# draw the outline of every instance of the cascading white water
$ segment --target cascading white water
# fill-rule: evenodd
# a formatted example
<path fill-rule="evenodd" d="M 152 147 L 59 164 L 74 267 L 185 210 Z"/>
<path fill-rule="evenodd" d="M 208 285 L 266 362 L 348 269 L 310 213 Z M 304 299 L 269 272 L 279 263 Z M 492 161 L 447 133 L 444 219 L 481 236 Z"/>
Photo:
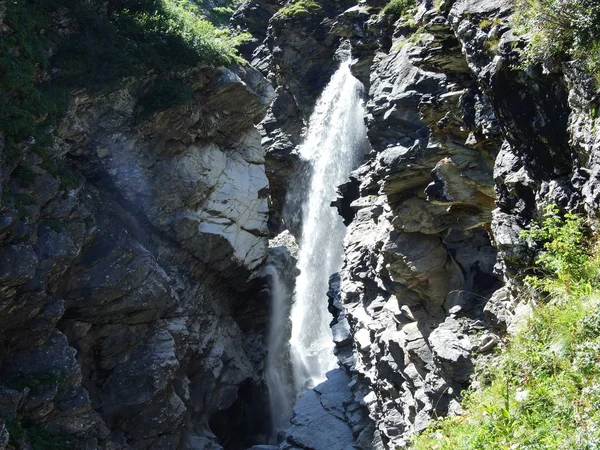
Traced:
<path fill-rule="evenodd" d="M 296 281 L 296 289 L 291 313 L 292 333 L 290 340 L 296 392 L 300 393 L 312 385 L 324 381 L 326 372 L 335 367 L 332 337 L 329 325 L 332 318 L 328 311 L 327 296 L 329 277 L 341 268 L 345 227 L 336 210 L 329 205 L 335 197 L 337 186 L 345 182 L 351 170 L 357 166 L 367 146 L 366 130 L 363 122 L 364 106 L 361 96 L 362 84 L 351 75 L 349 60 L 342 63 L 323 92 L 310 119 L 307 136 L 300 149 L 300 156 L 310 164 L 309 185 L 295 190 L 294 195 L 301 195 L 303 200 L 302 213 L 303 220 L 297 265 L 301 272 Z"/>
<path fill-rule="evenodd" d="M 265 377 L 269 394 L 269 399 L 272 422 L 272 427 L 275 432 L 285 428 L 289 423 L 292 412 L 294 394 L 287 378 L 285 367 L 286 363 L 285 358 L 287 354 L 286 350 L 287 338 L 286 333 L 289 309 L 288 304 L 288 293 L 280 278 L 279 271 L 273 266 L 269 265 L 265 269 L 265 273 L 270 279 L 271 302 L 269 327 L 268 332 L 268 351 L 266 363 Z"/>

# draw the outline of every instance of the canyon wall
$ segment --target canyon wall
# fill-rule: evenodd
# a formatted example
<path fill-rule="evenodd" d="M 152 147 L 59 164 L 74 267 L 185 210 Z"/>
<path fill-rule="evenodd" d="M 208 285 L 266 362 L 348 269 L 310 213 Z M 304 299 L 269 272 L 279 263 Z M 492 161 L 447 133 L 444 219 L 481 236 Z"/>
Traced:
<path fill-rule="evenodd" d="M 193 102 L 145 114 L 138 95 L 162 80 L 157 74 L 131 77 L 102 92 L 76 88 L 69 93 L 67 112 L 54 132 L 52 145 L 42 152 L 34 139 L 20 141 L 17 154 L 10 155 L 0 134 L 0 312 L 0 448 L 11 448 L 19 430 L 27 430 L 21 445 L 46 431 L 66 438 L 67 449 L 241 449 L 272 441 L 264 372 L 269 294 L 263 271 L 267 259 L 282 271 L 289 292 L 296 272 L 288 250 L 290 239 L 268 240 L 286 229 L 298 237 L 301 220 L 297 205 L 286 203 L 287 190 L 304 187 L 302 163 L 295 150 L 300 143 L 316 100 L 338 66 L 340 53 L 352 48 L 354 75 L 364 84 L 370 152 L 332 201 L 348 226 L 343 270 L 331 277 L 329 297 L 336 353 L 342 368 L 331 373 L 329 381 L 301 397 L 280 448 L 328 450 L 396 448 L 406 446 L 412 434 L 424 429 L 432 417 L 460 412 L 460 391 L 469 386 L 476 368 L 528 312 L 514 295 L 519 275 L 536 254 L 518 235 L 548 203 L 595 216 L 600 198 L 596 92 L 590 79 L 572 62 L 550 61 L 543 67 L 519 68 L 519 50 L 526 42 L 510 30 L 511 0 L 422 1 L 405 17 L 379 14 L 385 2 L 323 1 L 318 8 L 290 15 L 277 13 L 285 4 L 270 0 L 248 0 L 235 12 L 231 25 L 248 30 L 257 39 L 241 47 L 249 63 L 216 68 L 201 65 L 169 74 L 192 88 Z M 0 32 L 7 31 L 0 6 Z"/>
<path fill-rule="evenodd" d="M 591 80 L 572 62 L 548 61 L 544 67 L 520 68 L 520 51 L 527 41 L 511 32 L 511 0 L 459 0 L 421 3 L 402 17 L 379 14 L 382 3 L 370 0 L 341 11 L 325 7 L 293 18 L 272 18 L 264 48 L 254 54 L 274 55 L 257 65 L 275 81 L 279 95 L 271 111 L 271 125 L 279 111 L 304 110 L 294 99 L 304 98 L 316 83 L 298 62 L 333 51 L 340 42 L 350 42 L 355 59 L 353 71 L 368 89 L 366 122 L 372 150 L 361 167 L 353 172 L 334 203 L 348 225 L 343 270 L 331 278 L 329 297 L 334 318 L 332 328 L 338 359 L 350 377 L 351 392 L 344 404 L 369 408 L 369 419 L 358 420 L 349 413 L 325 408 L 329 416 L 334 416 L 353 430 L 355 448 L 395 448 L 407 446 L 413 433 L 423 430 L 432 418 L 460 412 L 460 392 L 471 384 L 477 367 L 491 360 L 491 353 L 522 321 L 530 309 L 515 296 L 524 268 L 532 264 L 536 249 L 528 246 L 519 235 L 549 204 L 594 215 L 598 209 L 596 167 L 597 139 L 595 109 L 598 100 Z M 312 407 L 309 395 L 299 403 L 284 448 L 320 448 L 313 438 L 322 430 L 322 424 L 304 420 Z M 278 171 L 282 161 L 295 163 L 294 156 L 281 157 L 295 139 L 279 134 L 286 129 L 280 120 L 275 132 L 267 131 L 267 167 L 274 167 L 272 187 L 292 176 Z M 274 201 L 272 208 L 286 226 L 293 230 L 294 224 Z M 322 28 L 328 28 L 328 39 L 313 41 Z M 327 382 L 316 393 L 327 399 Z M 313 34 L 308 40 L 295 38 L 309 31 Z M 339 383 L 339 375 L 333 374 L 329 384 Z M 325 77 L 330 66 L 321 64 L 321 71 Z M 287 26 L 283 31 L 276 25 L 284 19 Z"/>
<path fill-rule="evenodd" d="M 249 65 L 224 68 L 195 67 L 171 74 L 193 88 L 193 102 L 144 115 L 139 94 L 162 80 L 156 76 L 131 78 L 100 92 L 80 89 L 70 92 L 67 111 L 54 133 L 54 144 L 42 153 L 34 139 L 20 143 L 17 156 L 5 154 L 1 164 L 0 255 L 1 302 L 0 337 L 1 431 L 0 448 L 6 448 L 9 434 L 24 428 L 23 446 L 44 429 L 71 440 L 54 444 L 80 449 L 180 449 L 221 448 L 221 444 L 244 447 L 268 435 L 268 402 L 262 374 L 265 353 L 263 341 L 268 315 L 268 299 L 261 276 L 268 253 L 268 188 L 261 137 L 256 125 L 263 119 L 274 95 L 272 87 L 263 76 Z"/>

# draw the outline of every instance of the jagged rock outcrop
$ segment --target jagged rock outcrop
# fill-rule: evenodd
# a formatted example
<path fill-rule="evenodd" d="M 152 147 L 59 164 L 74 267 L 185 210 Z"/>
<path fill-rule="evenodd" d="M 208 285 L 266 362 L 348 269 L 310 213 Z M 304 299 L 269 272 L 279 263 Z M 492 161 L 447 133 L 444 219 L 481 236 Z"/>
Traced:
<path fill-rule="evenodd" d="M 287 228 L 296 234 L 301 219 L 298 213 L 299 205 L 290 204 L 286 198 L 288 189 L 296 187 L 300 189 L 306 181 L 303 175 L 302 164 L 295 150 L 302 141 L 304 131 L 317 99 L 339 64 L 336 53 L 341 41 L 341 37 L 331 32 L 335 17 L 353 4 L 347 1 L 337 2 L 323 2 L 319 8 L 298 14 L 285 14 L 277 13 L 270 18 L 266 30 L 253 33 L 260 38 L 265 32 L 265 40 L 252 54 L 252 65 L 258 68 L 271 82 L 276 89 L 276 96 L 265 118 L 261 124 L 262 143 L 266 150 L 267 170 L 270 186 L 270 229 L 276 233 Z M 261 5 L 251 0 L 236 16 L 236 23 L 245 23 L 244 13 L 248 8 L 253 10 Z M 251 14 L 248 29 L 253 30 L 253 19 Z"/>
<path fill-rule="evenodd" d="M 339 360 L 357 379 L 355 389 L 371 399 L 369 411 L 387 447 L 406 446 L 410 435 L 427 427 L 431 417 L 460 412 L 460 391 L 469 385 L 478 356 L 486 353 L 527 314 L 527 306 L 517 304 L 511 290 L 520 283 L 518 276 L 535 255 L 519 235 L 546 204 L 555 203 L 563 208 L 595 211 L 592 184 L 595 137 L 589 112 L 596 98 L 591 85 L 575 64 L 555 64 L 543 72 L 539 67 L 516 71 L 519 60 L 517 48 L 525 43 L 509 30 L 510 1 L 474 1 L 442 2 L 438 9 L 423 1 L 412 18 L 397 21 L 388 53 L 374 56 L 366 118 L 373 153 L 340 190 L 339 206 L 345 198 L 353 212 L 340 211 L 350 223 L 346 240 L 346 265 L 332 286 L 333 311 L 337 315 L 333 330 Z M 507 287 L 497 291 L 504 281 Z"/>
<path fill-rule="evenodd" d="M 372 69 L 367 115 L 368 135 L 374 151 L 366 163 L 350 176 L 361 194 L 350 206 L 356 214 L 346 237 L 346 261 L 335 300 L 338 324 L 347 323 L 353 337 L 337 342 L 340 361 L 356 376 L 366 396 L 371 398 L 369 410 L 387 447 L 404 446 L 411 433 L 424 429 L 432 415 L 444 415 L 460 408 L 456 398 L 468 384 L 478 343 L 468 336 L 485 328 L 482 322 L 484 301 L 501 285 L 493 271 L 497 255 L 488 234 L 494 205 L 493 160 L 502 140 L 492 109 L 469 72 L 448 20 L 433 11 L 421 10 L 418 15 L 424 28 L 414 37 L 414 30 L 399 22 L 389 53 L 375 59 Z"/>
<path fill-rule="evenodd" d="M 7 421 L 10 434 L 20 422 L 31 434 L 42 427 L 70 439 L 72 448 L 139 449 L 215 449 L 228 442 L 230 432 L 223 433 L 223 416 L 241 413 L 259 418 L 267 408 L 262 377 L 268 302 L 258 294 L 268 246 L 268 187 L 260 138 L 256 125 L 264 116 L 274 95 L 270 84 L 252 67 L 211 68 L 200 66 L 171 75 L 191 87 L 194 102 L 153 113 L 140 106 L 140 92 L 150 92 L 156 78 L 133 78 L 106 92 L 73 91 L 49 154 L 39 152 L 33 141 L 21 143 L 19 156 L 1 162 L 3 197 L 0 213 L 1 292 L 0 377 L 2 388 L 0 415 Z M 270 431 L 265 423 L 245 421 L 252 424 L 239 437 L 247 447 Z M 252 327 L 244 319 L 244 303 L 253 303 Z"/>

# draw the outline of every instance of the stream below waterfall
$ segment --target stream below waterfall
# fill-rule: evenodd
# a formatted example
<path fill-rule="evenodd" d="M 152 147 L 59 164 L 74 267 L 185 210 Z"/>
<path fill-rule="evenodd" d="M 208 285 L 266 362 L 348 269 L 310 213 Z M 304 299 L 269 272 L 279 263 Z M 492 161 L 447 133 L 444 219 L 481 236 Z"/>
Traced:
<path fill-rule="evenodd" d="M 332 318 L 328 310 L 327 292 L 330 276 L 341 269 L 343 258 L 343 242 L 346 229 L 336 209 L 330 205 L 335 198 L 337 186 L 347 181 L 350 172 L 358 166 L 368 146 L 364 121 L 363 85 L 350 73 L 351 60 L 342 62 L 321 95 L 311 116 L 305 140 L 298 150 L 301 158 L 306 162 L 305 185 L 292 187 L 288 193 L 288 201 L 295 205 L 302 205 L 302 222 L 297 259 L 300 273 L 296 279 L 290 318 L 281 313 L 285 309 L 284 294 L 278 274 L 270 273 L 272 297 L 268 349 L 270 357 L 267 362 L 267 382 L 275 429 L 282 429 L 289 420 L 294 399 L 285 399 L 286 392 L 294 392 L 297 396 L 325 380 L 326 373 L 337 366 L 330 326 Z M 290 355 L 293 369 L 293 389 L 286 389 L 282 384 L 286 378 L 277 372 L 276 355 L 286 350 L 280 339 L 288 319 L 291 323 Z"/>

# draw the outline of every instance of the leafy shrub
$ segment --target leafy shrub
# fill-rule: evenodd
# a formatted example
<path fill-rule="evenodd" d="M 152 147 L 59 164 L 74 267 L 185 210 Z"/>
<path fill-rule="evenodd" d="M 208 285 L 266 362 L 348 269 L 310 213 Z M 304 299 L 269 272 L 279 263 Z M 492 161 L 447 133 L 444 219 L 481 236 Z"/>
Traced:
<path fill-rule="evenodd" d="M 516 32 L 529 35 L 529 42 L 523 53 L 525 66 L 538 63 L 550 57 L 560 55 L 567 55 L 572 58 L 581 60 L 589 72 L 600 80 L 600 4 L 595 0 L 517 0 L 512 20 Z"/>
<path fill-rule="evenodd" d="M 284 17 L 290 18 L 303 16 L 310 15 L 316 13 L 322 9 L 320 4 L 313 0 L 297 0 L 292 3 L 282 8 L 278 12 L 278 14 Z"/>
<path fill-rule="evenodd" d="M 219 6 L 215 6 L 215 3 L 211 0 L 189 0 L 187 6 L 190 9 L 197 15 L 210 21 L 214 25 L 220 27 L 228 25 L 237 8 L 245 0 L 221 0 L 218 2 Z"/>
<path fill-rule="evenodd" d="M 236 10 L 235 6 L 231 5 L 232 6 L 221 6 L 210 9 L 209 18 L 210 22 L 216 25 L 221 26 L 225 26 L 229 21 L 235 12 Z"/>
<path fill-rule="evenodd" d="M 36 139 L 46 132 L 46 126 L 60 115 L 62 104 L 58 101 L 54 91 L 37 82 L 37 69 L 47 67 L 48 61 L 45 50 L 48 46 L 49 42 L 43 31 L 49 24 L 49 19 L 42 8 L 34 7 L 27 0 L 19 1 L 6 2 L 6 15 L 4 21 L 13 32 L 0 38 L 0 130 L 5 136 L 4 160 L 13 163 L 18 157 L 18 143 L 32 136 Z"/>
<path fill-rule="evenodd" d="M 384 15 L 398 17 L 403 16 L 408 10 L 416 5 L 416 0 L 392 0 L 383 8 L 382 13 Z"/>
<path fill-rule="evenodd" d="M 562 291 L 572 295 L 579 295 L 589 293 L 598 280 L 598 261 L 591 257 L 592 249 L 585 245 L 584 232 L 585 220 L 581 217 L 568 212 L 562 218 L 556 205 L 548 205 L 545 211 L 544 218 L 541 224 L 534 223 L 530 229 L 523 232 L 522 236 L 532 243 L 537 240 L 543 243 L 543 248 L 536 261 L 539 275 L 527 276 L 524 281 L 532 286 L 556 294 Z"/>
<path fill-rule="evenodd" d="M 178 41 L 189 50 L 195 51 L 198 61 L 213 65 L 230 64 L 241 61 L 237 54 L 236 47 L 251 37 L 247 34 L 233 34 L 230 30 L 217 28 L 210 21 L 200 18 L 190 7 L 190 2 L 169 0 L 162 0 L 162 10 L 154 11 L 145 11 L 132 15 L 133 21 L 146 33 L 155 34 L 155 37 L 166 39 L 173 45 Z M 126 10 L 121 13 L 126 16 Z"/>
<path fill-rule="evenodd" d="M 166 72 L 178 66 L 193 66 L 199 63 L 211 65 L 226 65 L 242 61 L 235 48 L 251 37 L 246 33 L 236 34 L 227 29 L 218 28 L 207 20 L 200 17 L 202 11 L 187 0 L 111 0 L 108 18 L 86 5 L 73 6 L 72 11 L 79 25 L 79 32 L 72 35 L 61 45 L 53 62 L 60 68 L 62 77 L 72 84 L 101 87 L 124 77 L 144 74 L 150 69 Z"/>

